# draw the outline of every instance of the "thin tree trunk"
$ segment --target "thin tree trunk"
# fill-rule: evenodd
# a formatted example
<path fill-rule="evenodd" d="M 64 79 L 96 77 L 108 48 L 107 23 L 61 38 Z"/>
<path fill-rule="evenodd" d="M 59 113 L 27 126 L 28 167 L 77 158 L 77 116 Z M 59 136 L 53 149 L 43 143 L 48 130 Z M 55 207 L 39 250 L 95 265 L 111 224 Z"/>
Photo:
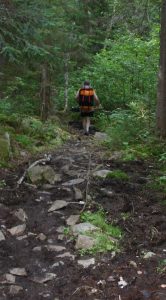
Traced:
<path fill-rule="evenodd" d="M 65 70 L 64 76 L 65 82 L 65 86 L 64 99 L 65 101 L 64 112 L 66 112 L 68 108 L 68 96 L 69 80 L 69 71 L 68 67 L 69 61 L 69 56 L 68 52 L 65 56 L 64 66 Z"/>
<path fill-rule="evenodd" d="M 44 64 L 42 67 L 42 72 L 41 89 L 40 95 L 41 97 L 41 119 L 44 121 L 46 121 L 48 117 L 50 109 L 50 85 L 48 77 L 48 68 L 47 64 Z"/>
<path fill-rule="evenodd" d="M 160 136 L 164 138 L 166 137 L 166 0 L 163 0 L 162 4 L 161 23 L 160 43 L 160 61 L 159 76 L 158 93 L 157 112 L 157 127 L 159 131 Z"/>
<path fill-rule="evenodd" d="M 106 49 L 107 45 L 107 39 L 108 39 L 110 35 L 115 21 L 116 11 L 116 4 L 117 4 L 115 0 L 114 0 L 113 9 L 112 15 L 111 18 L 108 23 L 106 31 L 104 45 L 104 49 Z"/>

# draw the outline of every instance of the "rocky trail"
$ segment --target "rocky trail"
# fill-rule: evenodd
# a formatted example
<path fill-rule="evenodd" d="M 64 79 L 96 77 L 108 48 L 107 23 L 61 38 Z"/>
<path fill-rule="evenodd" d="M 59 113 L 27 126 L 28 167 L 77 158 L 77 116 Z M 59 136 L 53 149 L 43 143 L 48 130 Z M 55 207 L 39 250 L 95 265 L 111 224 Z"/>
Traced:
<path fill-rule="evenodd" d="M 35 300 L 43 299 L 56 300 L 73 300 L 78 299 L 109 300 L 166 300 L 166 286 L 165 267 L 163 263 L 166 259 L 166 229 L 165 206 L 161 205 L 161 201 L 165 199 L 165 195 L 160 192 L 152 190 L 147 186 L 150 174 L 155 171 L 154 163 L 141 161 L 123 162 L 105 154 L 107 150 L 98 145 L 93 136 L 81 137 L 76 133 L 66 144 L 52 154 L 48 162 L 38 164 L 29 170 L 30 182 L 26 173 L 21 184 L 17 186 L 18 181 L 28 167 L 28 164 L 20 166 L 16 171 L 0 170 L 0 300 L 16 299 Z M 78 229 L 78 224 L 82 223 L 80 218 L 81 211 L 86 210 L 96 211 L 99 207 L 105 209 L 107 221 L 120 227 L 123 233 L 121 241 L 121 249 L 119 253 L 112 252 L 80 255 L 79 248 L 88 247 L 87 243 L 92 241 L 82 240 L 79 234 L 84 228 Z M 128 181 L 104 177 L 106 173 L 117 169 L 126 172 L 129 177 Z M 74 238 L 68 234 L 68 228 L 78 233 Z M 98 177 L 93 174 L 102 171 Z"/>

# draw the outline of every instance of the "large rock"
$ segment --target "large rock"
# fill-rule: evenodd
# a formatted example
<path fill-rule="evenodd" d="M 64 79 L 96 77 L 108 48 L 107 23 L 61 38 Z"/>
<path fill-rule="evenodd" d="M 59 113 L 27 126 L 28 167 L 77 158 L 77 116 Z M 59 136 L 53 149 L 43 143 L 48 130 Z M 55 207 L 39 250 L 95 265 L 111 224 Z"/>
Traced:
<path fill-rule="evenodd" d="M 99 229 L 99 228 L 90 223 L 87 222 L 83 223 L 77 224 L 71 227 L 72 233 L 75 235 L 81 234 L 82 232 L 82 234 L 87 232 L 91 232 L 98 231 Z"/>
<path fill-rule="evenodd" d="M 10 159 L 11 155 L 10 137 L 8 133 L 6 132 L 5 134 L 1 135 L 0 136 L 0 161 L 8 161 Z"/>
<path fill-rule="evenodd" d="M 25 268 L 14 268 L 10 270 L 10 272 L 12 275 L 21 276 L 27 276 L 27 272 L 26 272 Z"/>
<path fill-rule="evenodd" d="M 56 200 L 51 206 L 48 211 L 48 212 L 52 212 L 56 210 L 58 210 L 67 206 L 68 204 L 69 203 L 63 200 Z"/>
<path fill-rule="evenodd" d="M 32 277 L 32 279 L 31 279 L 33 282 L 42 284 L 47 282 L 50 281 L 51 281 L 56 278 L 57 275 L 53 273 L 48 273 L 41 275 Z"/>
<path fill-rule="evenodd" d="M 93 258 L 89 259 L 83 260 L 78 260 L 78 265 L 80 265 L 84 267 L 84 268 L 88 268 L 90 265 L 94 265 L 95 263 L 95 259 Z"/>
<path fill-rule="evenodd" d="M 0 229 L 0 241 L 6 240 L 5 239 L 5 237 L 2 231 Z"/>
<path fill-rule="evenodd" d="M 66 223 L 68 226 L 72 226 L 76 224 L 78 221 L 80 217 L 80 215 L 71 215 L 66 221 Z"/>
<path fill-rule="evenodd" d="M 26 228 L 26 224 L 21 224 L 23 225 L 20 225 L 13 227 L 10 229 L 8 229 L 8 230 L 12 236 L 16 236 L 21 235 L 23 234 Z"/>
<path fill-rule="evenodd" d="M 35 183 L 46 182 L 50 184 L 54 184 L 61 181 L 61 176 L 60 174 L 56 174 L 54 170 L 49 166 L 41 166 L 37 165 L 29 169 L 28 172 L 29 177 L 32 183 Z"/>
<path fill-rule="evenodd" d="M 96 132 L 94 136 L 95 139 L 100 141 L 104 141 L 108 139 L 108 135 L 105 133 L 100 132 Z"/>
<path fill-rule="evenodd" d="M 83 199 L 83 195 L 80 189 L 79 189 L 75 187 L 73 187 L 74 193 L 74 198 L 76 201 L 81 200 Z"/>
<path fill-rule="evenodd" d="M 79 235 L 77 239 L 75 248 L 78 249 L 91 249 L 94 245 L 95 247 L 96 241 L 94 238 L 88 236 L 80 235 Z"/>
<path fill-rule="evenodd" d="M 13 295 L 12 296 L 16 295 L 22 291 L 23 291 L 23 287 L 22 287 L 18 285 L 11 285 L 9 290 L 9 294 Z"/>
<path fill-rule="evenodd" d="M 48 245 L 44 246 L 46 247 L 48 251 L 56 252 L 60 252 L 64 250 L 66 250 L 66 248 L 62 246 L 56 245 Z"/>
<path fill-rule="evenodd" d="M 24 210 L 20 208 L 21 209 L 16 210 L 14 213 L 14 214 L 20 221 L 24 222 L 28 219 L 27 215 Z"/>
<path fill-rule="evenodd" d="M 107 176 L 110 172 L 111 171 L 107 170 L 103 169 L 105 170 L 99 170 L 94 172 L 93 175 L 94 177 L 103 178 L 103 179 L 107 177 Z"/>

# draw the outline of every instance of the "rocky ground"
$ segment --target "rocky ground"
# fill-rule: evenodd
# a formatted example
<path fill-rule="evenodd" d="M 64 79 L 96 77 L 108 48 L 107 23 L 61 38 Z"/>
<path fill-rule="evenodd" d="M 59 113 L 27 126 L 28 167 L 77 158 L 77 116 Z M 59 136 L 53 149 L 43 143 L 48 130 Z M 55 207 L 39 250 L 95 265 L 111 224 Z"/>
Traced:
<path fill-rule="evenodd" d="M 50 160 L 44 163 L 38 163 L 34 173 L 30 168 L 29 173 L 31 183 L 26 174 L 19 186 L 17 183 L 29 165 L 25 163 L 14 172 L 9 170 L 1 170 L 0 179 L 0 300 L 17 299 L 37 300 L 41 299 L 60 300 L 90 299 L 97 300 L 142 300 L 146 299 L 157 300 L 166 300 L 166 286 L 165 267 L 163 263 L 166 258 L 166 229 L 165 206 L 160 204 L 165 198 L 165 194 L 150 189 L 147 184 L 151 173 L 156 172 L 154 163 L 141 161 L 123 162 L 114 157 L 109 156 L 104 148 L 98 146 L 93 136 L 84 137 L 77 134 L 72 136 L 71 140 L 51 155 Z M 69 225 L 74 231 L 74 223 L 80 224 L 79 216 L 86 203 L 87 208 L 95 211 L 99 206 L 104 208 L 108 222 L 119 226 L 124 234 L 121 244 L 121 252 L 117 254 L 111 252 L 80 256 L 78 249 L 78 237 L 73 239 L 65 232 Z M 102 169 L 110 171 L 120 169 L 128 174 L 129 178 L 128 182 L 118 179 L 104 178 L 96 178 L 93 173 Z"/>

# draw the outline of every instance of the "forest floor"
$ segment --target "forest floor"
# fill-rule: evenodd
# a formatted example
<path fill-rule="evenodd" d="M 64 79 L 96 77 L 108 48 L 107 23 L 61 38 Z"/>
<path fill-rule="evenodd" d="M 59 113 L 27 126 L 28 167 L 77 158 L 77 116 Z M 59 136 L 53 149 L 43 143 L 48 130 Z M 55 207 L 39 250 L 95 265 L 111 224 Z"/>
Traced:
<path fill-rule="evenodd" d="M 0 300 L 16 299 L 35 300 L 43 299 L 58 300 L 82 299 L 105 300 L 141 300 L 145 299 L 166 300 L 166 279 L 165 275 L 166 245 L 166 220 L 165 215 L 166 207 L 161 203 L 166 199 L 164 193 L 151 189 L 148 185 L 150 174 L 157 173 L 155 165 L 152 161 L 134 161 L 126 162 L 114 159 L 106 155 L 106 148 L 95 143 L 93 135 L 85 136 L 73 127 L 71 139 L 53 154 L 49 164 L 56 172 L 61 173 L 62 181 L 52 186 L 48 184 L 39 185 L 36 187 L 27 183 L 27 177 L 18 188 L 16 183 L 27 167 L 28 163 L 22 165 L 14 171 L 5 169 L 0 171 L 0 180 L 1 184 L 0 195 Z M 76 188 L 82 193 L 84 201 L 86 191 L 91 197 L 91 203 L 88 209 L 95 211 L 100 205 L 106 212 L 108 221 L 120 227 L 123 233 L 123 237 L 121 241 L 121 251 L 115 255 L 109 252 L 81 256 L 75 248 L 75 240 L 64 234 L 64 230 L 67 226 L 65 221 L 72 215 L 79 215 L 83 207 L 80 203 L 76 203 Z M 106 169 L 111 171 L 119 169 L 127 173 L 129 177 L 128 181 L 108 178 L 102 179 L 97 179 L 90 175 L 97 169 Z M 55 200 L 64 200 L 70 203 L 58 211 L 48 212 L 49 208 Z M 12 235 L 10 229 L 18 225 L 23 225 L 21 234 Z M 87 267 L 80 266 L 80 260 L 93 259 L 93 263 Z M 76 179 L 83 179 L 81 183 L 77 182 L 75 186 L 64 184 Z M 15 212 L 22 208 L 26 215 L 21 214 L 21 219 Z"/>

